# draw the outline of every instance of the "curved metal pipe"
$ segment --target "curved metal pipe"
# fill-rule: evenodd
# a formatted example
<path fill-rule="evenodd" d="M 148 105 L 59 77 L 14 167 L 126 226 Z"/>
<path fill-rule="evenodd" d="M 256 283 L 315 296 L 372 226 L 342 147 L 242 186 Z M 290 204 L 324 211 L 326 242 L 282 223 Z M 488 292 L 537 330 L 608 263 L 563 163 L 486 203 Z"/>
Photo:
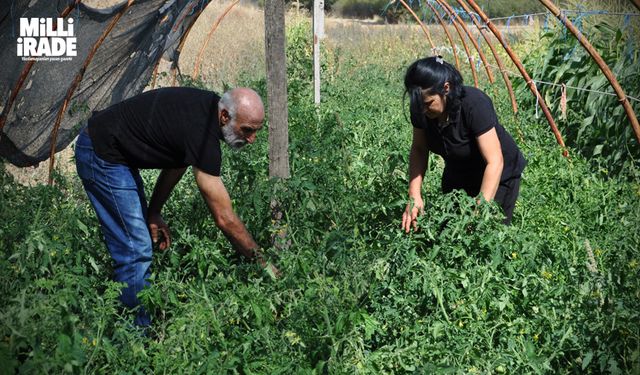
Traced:
<path fill-rule="evenodd" d="M 457 32 L 463 45 L 464 49 L 468 59 L 474 81 L 474 84 L 477 89 L 478 85 L 478 79 L 476 70 L 474 65 L 472 56 L 469 48 L 464 37 L 464 35 L 454 17 L 446 6 L 444 6 L 442 0 L 435 0 L 445 11 L 449 17 Z"/>
<path fill-rule="evenodd" d="M 591 44 L 586 37 L 585 38 L 569 19 L 549 0 L 539 0 L 551 13 L 558 18 L 561 22 L 578 40 L 591 56 L 610 83 L 615 92 L 629 119 L 637 140 L 640 144 L 640 125 L 633 109 L 627 98 L 626 94 L 618 82 L 614 74 L 597 51 Z"/>
<path fill-rule="evenodd" d="M 404 0 L 399 0 L 400 3 L 411 13 L 414 18 L 418 23 L 422 29 L 428 40 L 432 48 L 432 53 L 434 53 L 436 48 L 435 45 L 427 28 L 424 24 L 412 9 L 408 6 Z"/>
<path fill-rule="evenodd" d="M 469 29 L 464 21 L 459 17 L 451 6 L 444 0 L 438 0 L 441 4 L 443 6 L 447 9 L 449 13 L 454 19 L 462 28 L 474 46 L 480 57 L 480 58 L 484 65 L 488 79 L 493 84 L 495 80 L 485 55 Z"/>
<path fill-rule="evenodd" d="M 183 34 L 177 48 L 176 47 L 175 53 L 176 59 L 170 70 L 172 77 L 172 85 L 176 85 L 176 68 L 181 51 L 186 41 L 187 37 L 193 26 L 199 17 L 206 8 L 210 3 L 209 1 L 205 6 L 201 7 L 192 19 L 189 25 Z M 180 22 L 175 22 L 177 26 Z"/>
<path fill-rule="evenodd" d="M 562 137 L 547 105 L 544 99 L 537 89 L 533 81 L 515 53 L 510 47 L 498 29 L 493 24 L 479 6 L 475 2 L 474 0 L 467 0 L 468 3 L 481 18 L 500 42 L 507 53 L 516 66 L 523 77 L 529 88 L 536 98 L 547 120 L 558 143 L 563 149 L 563 155 L 568 157 L 568 153 Z"/>
<path fill-rule="evenodd" d="M 433 5 L 430 2 L 426 1 L 426 3 L 434 13 L 436 16 L 441 26 L 445 32 L 448 39 L 450 43 L 455 60 L 456 66 L 457 69 L 460 70 L 460 66 L 458 57 L 456 52 L 455 45 L 453 41 L 453 39 L 444 21 Z"/>
<path fill-rule="evenodd" d="M 10 95 L 5 103 L 4 107 L 0 116 L 0 130 L 2 130 L 6 122 L 7 117 L 10 110 L 13 106 L 14 102 L 26 79 L 35 62 L 36 61 L 32 60 L 26 63 L 17 81 L 12 90 Z M 60 13 L 59 18 L 66 18 L 71 11 L 82 1 L 80 0 L 76 0 L 74 3 L 69 5 Z M 57 22 L 53 26 L 53 30 L 56 30 L 57 26 Z"/>
<path fill-rule="evenodd" d="M 485 41 L 489 46 L 493 56 L 498 66 L 510 96 L 512 108 L 515 115 L 518 111 L 517 104 L 511 81 L 508 75 L 508 73 L 496 49 L 490 39 L 484 31 L 484 27 L 480 24 L 474 16 L 472 11 L 466 3 L 462 0 L 456 0 L 459 5 L 464 8 L 469 15 L 479 32 L 483 37 Z"/>
<path fill-rule="evenodd" d="M 209 32 L 205 41 L 201 47 L 195 61 L 194 69 L 192 74 L 193 78 L 197 77 L 199 72 L 199 68 L 204 52 L 213 34 L 221 22 L 227 14 L 231 11 L 234 6 L 238 4 L 240 0 L 236 0 L 230 4 L 218 18 L 217 18 Z"/>

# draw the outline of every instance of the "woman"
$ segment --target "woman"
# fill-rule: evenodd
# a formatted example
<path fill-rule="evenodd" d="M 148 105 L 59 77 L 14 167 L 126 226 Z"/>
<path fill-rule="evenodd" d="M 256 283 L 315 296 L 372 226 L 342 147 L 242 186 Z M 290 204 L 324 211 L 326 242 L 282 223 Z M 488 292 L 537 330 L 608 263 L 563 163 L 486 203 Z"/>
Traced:
<path fill-rule="evenodd" d="M 519 190 L 520 180 L 526 161 L 512 138 L 499 123 L 490 98 L 480 90 L 473 87 L 463 86 L 463 80 L 459 72 L 441 56 L 419 59 L 410 65 L 405 76 L 405 88 L 410 100 L 411 122 L 413 126 L 413 138 L 409 159 L 409 197 L 411 201 L 403 214 L 402 227 L 408 233 L 411 227 L 417 229 L 417 216 L 423 213 L 424 205 L 421 189 L 430 151 L 443 156 L 445 163 L 442 184 L 443 194 L 456 189 L 463 189 L 471 196 L 482 195 L 486 201 L 496 200 L 506 215 L 505 224 L 510 224 Z"/>

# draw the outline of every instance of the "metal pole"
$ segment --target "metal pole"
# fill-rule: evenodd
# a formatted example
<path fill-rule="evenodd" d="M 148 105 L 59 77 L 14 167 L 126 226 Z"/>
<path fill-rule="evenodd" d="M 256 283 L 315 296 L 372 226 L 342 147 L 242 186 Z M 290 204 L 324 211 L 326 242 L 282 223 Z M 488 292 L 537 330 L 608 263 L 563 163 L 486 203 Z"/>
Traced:
<path fill-rule="evenodd" d="M 486 72 L 490 83 L 494 84 L 494 78 L 485 56 L 482 50 L 464 21 L 458 16 L 453 8 L 444 0 L 439 0 L 440 4 L 445 7 L 450 15 L 462 28 L 474 46 L 479 55 L 479 56 L 485 67 Z"/>
<path fill-rule="evenodd" d="M 200 65 L 206 48 L 211 39 L 213 34 L 221 22 L 227 14 L 231 11 L 234 6 L 238 4 L 240 0 L 235 0 L 227 6 L 227 7 L 219 17 L 216 20 L 210 30 L 205 41 L 202 45 L 196 58 L 192 75 L 193 79 L 198 77 Z"/>
<path fill-rule="evenodd" d="M 83 78 L 87 68 L 93 59 L 96 53 L 107 37 L 121 18 L 133 4 L 135 0 L 129 0 L 123 8 L 110 22 L 104 30 L 102 34 L 94 44 L 88 54 L 81 68 L 75 77 L 68 89 L 62 104 L 58 111 L 51 135 L 51 141 L 49 167 L 48 184 L 53 185 L 53 172 L 55 164 L 55 156 L 58 131 L 63 117 L 74 93 Z"/>
<path fill-rule="evenodd" d="M 320 41 L 324 36 L 324 0 L 314 0 L 313 25 L 313 57 L 314 79 L 314 102 L 316 105 L 320 104 L 321 99 L 320 88 L 321 79 L 320 74 Z"/>
<path fill-rule="evenodd" d="M 399 0 L 399 1 L 410 13 L 418 23 L 422 29 L 430 44 L 432 49 L 432 54 L 435 54 L 436 47 L 427 28 L 417 15 L 407 3 L 403 0 Z"/>
<path fill-rule="evenodd" d="M 520 72 L 529 88 L 537 100 L 547 120 L 558 143 L 563 149 L 563 155 L 568 157 L 568 150 L 567 150 L 562 137 L 553 118 L 544 98 L 539 92 L 534 82 L 525 69 L 520 60 L 513 50 L 510 47 L 500 32 L 482 10 L 475 2 L 474 0 L 466 0 L 473 9 L 481 18 L 501 44 Z"/>
<path fill-rule="evenodd" d="M 435 8 L 431 3 L 427 1 L 426 3 L 434 13 L 436 15 L 437 19 L 443 30 L 444 30 L 447 37 L 451 46 L 453 55 L 454 56 L 456 68 L 460 71 L 461 70 L 459 61 L 456 50 L 456 46 L 446 24 L 441 16 Z"/>
<path fill-rule="evenodd" d="M 0 130 L 2 130 L 5 125 L 8 115 L 15 101 L 15 100 L 35 62 L 35 60 L 31 60 L 26 63 L 11 92 L 4 105 L 1 113 L 0 114 Z M 73 9 L 79 4 L 81 0 L 75 0 L 74 3 L 70 4 L 60 13 L 59 18 L 66 18 Z M 57 23 L 54 23 L 53 27 L 54 31 L 57 27 Z M 2 135 L 0 132 L 0 138 Z"/>
<path fill-rule="evenodd" d="M 474 81 L 474 85 L 477 89 L 478 85 L 478 79 L 473 60 L 470 50 L 465 40 L 463 32 L 458 24 L 455 19 L 454 16 L 444 4 L 443 6 L 443 0 L 434 0 L 442 7 L 445 12 L 449 17 L 455 29 L 459 36 L 464 48 L 470 67 Z M 474 39 L 470 38 L 472 41 Z"/>
<path fill-rule="evenodd" d="M 483 26 L 478 22 L 468 5 L 462 0 L 456 0 L 458 4 L 462 6 L 469 15 L 475 25 L 489 47 L 497 63 L 502 76 L 509 93 L 512 107 L 514 114 L 517 114 L 518 110 L 517 104 L 513 90 L 512 85 L 502 60 L 499 56 L 496 49 L 485 31 Z"/>

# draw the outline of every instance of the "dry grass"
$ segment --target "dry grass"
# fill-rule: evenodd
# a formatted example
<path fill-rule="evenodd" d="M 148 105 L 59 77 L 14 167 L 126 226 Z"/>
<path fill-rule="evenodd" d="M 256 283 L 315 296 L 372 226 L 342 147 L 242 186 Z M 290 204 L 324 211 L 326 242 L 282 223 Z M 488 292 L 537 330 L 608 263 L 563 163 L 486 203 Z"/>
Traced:
<path fill-rule="evenodd" d="M 256 74 L 264 76 L 265 67 L 264 36 L 264 16 L 261 10 L 252 6 L 236 5 L 221 21 L 205 48 L 199 69 L 199 77 L 211 87 L 218 90 L 222 88 L 224 83 L 233 86 L 237 85 L 245 74 Z M 201 49 L 207 41 L 207 37 L 212 27 L 230 3 L 229 1 L 212 1 L 200 17 L 189 34 L 180 58 L 180 67 L 183 74 L 193 75 L 196 59 Z"/>
<path fill-rule="evenodd" d="M 262 10 L 250 4 L 241 3 L 233 8 L 222 20 L 210 39 L 207 41 L 210 30 L 231 3 L 229 0 L 214 0 L 207 7 L 196 23 L 188 36 L 180 58 L 179 64 L 181 73 L 193 78 L 197 56 L 203 51 L 197 78 L 214 90 L 221 91 L 224 86 L 236 86 L 248 78 L 261 78 L 265 77 L 264 50 L 264 16 Z M 433 52 L 419 25 L 385 25 L 380 18 L 369 20 L 357 20 L 326 17 L 326 37 L 322 43 L 332 56 L 334 52 L 347 55 L 363 62 L 369 62 L 373 59 L 380 64 L 387 64 L 429 55 Z M 440 25 L 428 25 L 438 53 L 453 61 L 453 50 Z M 308 24 L 311 17 L 307 11 L 293 9 L 285 16 L 288 26 L 305 20 Z M 454 39 L 456 53 L 462 64 L 467 58 L 454 28 L 449 25 L 449 30 Z M 508 30 L 510 35 L 521 37 L 524 32 L 537 29 L 514 24 Z M 168 86 L 177 84 L 172 78 L 159 80 L 159 86 Z M 168 64 L 160 64 L 160 71 L 168 71 Z M 309 43 L 312 39 L 311 30 L 309 30 Z M 461 66 L 461 70 L 469 69 Z M 476 29 L 470 25 L 470 29 Z"/>
<path fill-rule="evenodd" d="M 6 172 L 10 174 L 14 179 L 15 181 L 24 186 L 34 186 L 42 184 L 47 184 L 48 180 L 50 158 L 32 167 L 17 167 L 9 163 L 5 164 Z M 71 176 L 75 171 L 75 163 L 73 157 L 73 151 L 71 147 L 67 147 L 67 148 L 57 153 L 55 159 L 55 169 L 57 173 L 66 176 Z"/>
<path fill-rule="evenodd" d="M 221 22 L 204 50 L 198 77 L 209 87 L 215 90 L 220 90 L 226 85 L 235 86 L 242 82 L 244 78 L 261 78 L 265 76 L 264 51 L 264 16 L 261 9 L 248 5 L 241 4 L 233 8 Z M 355 58 L 357 62 L 365 64 L 374 62 L 383 65 L 395 64 L 431 54 L 431 48 L 419 25 L 385 25 L 379 20 L 358 20 L 327 17 L 325 23 L 326 37 L 323 41 L 324 48 L 336 59 L 347 58 Z M 230 2 L 217 0 L 211 3 L 200 17 L 188 37 L 180 59 L 180 66 L 182 74 L 193 75 L 196 57 L 206 42 L 208 33 Z M 454 62 L 453 50 L 440 25 L 427 25 L 439 53 Z M 288 25 L 304 21 L 310 24 L 309 12 L 292 10 L 287 14 L 286 19 Z M 449 30 L 454 39 L 455 49 L 461 64 L 466 62 L 467 58 L 454 28 L 449 25 Z M 509 29 L 509 35 L 521 38 L 536 28 L 513 26 Z M 312 39 L 312 31 L 309 29 L 309 44 Z M 462 71 L 468 70 L 468 66 L 461 66 Z M 470 29 L 475 30 L 471 24 Z M 470 43 L 469 48 L 474 49 Z"/>

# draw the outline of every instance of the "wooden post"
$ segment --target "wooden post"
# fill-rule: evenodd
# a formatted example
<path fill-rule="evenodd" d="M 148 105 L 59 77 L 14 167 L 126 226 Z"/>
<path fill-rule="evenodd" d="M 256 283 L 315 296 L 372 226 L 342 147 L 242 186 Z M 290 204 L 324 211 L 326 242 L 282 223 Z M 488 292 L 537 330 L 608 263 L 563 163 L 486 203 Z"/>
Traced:
<path fill-rule="evenodd" d="M 640 11 L 640 1 L 638 0 L 630 0 L 636 8 Z"/>
<path fill-rule="evenodd" d="M 324 0 L 314 0 L 313 21 L 313 58 L 314 80 L 314 103 L 319 106 L 321 98 L 320 91 L 320 85 L 321 81 L 320 72 L 321 62 L 320 41 L 324 36 Z"/>
<path fill-rule="evenodd" d="M 265 2 L 264 16 L 265 20 L 265 47 L 266 59 L 269 133 L 268 137 L 269 145 L 269 178 L 290 178 L 288 146 L 288 120 L 287 97 L 287 79 L 285 45 L 285 0 L 270 0 Z"/>

